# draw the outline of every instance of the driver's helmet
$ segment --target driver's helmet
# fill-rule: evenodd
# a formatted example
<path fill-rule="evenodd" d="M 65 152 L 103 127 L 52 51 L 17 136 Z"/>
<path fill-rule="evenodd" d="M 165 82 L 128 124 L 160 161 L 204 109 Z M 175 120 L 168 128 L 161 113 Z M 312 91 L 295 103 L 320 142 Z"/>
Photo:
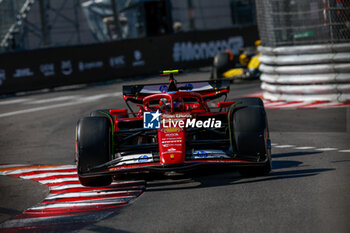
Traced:
<path fill-rule="evenodd" d="M 182 98 L 178 98 L 178 99 L 174 101 L 174 111 L 177 112 L 183 112 L 185 108 L 184 109 L 184 104 Z"/>
<path fill-rule="evenodd" d="M 162 111 L 167 111 L 171 109 L 170 106 L 170 104 L 167 98 L 161 98 L 159 102 L 159 109 Z"/>

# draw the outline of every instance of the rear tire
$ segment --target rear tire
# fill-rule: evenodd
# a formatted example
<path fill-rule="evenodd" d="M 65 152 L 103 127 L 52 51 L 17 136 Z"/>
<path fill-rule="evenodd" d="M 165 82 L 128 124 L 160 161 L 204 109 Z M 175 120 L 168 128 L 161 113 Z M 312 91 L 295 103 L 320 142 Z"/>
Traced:
<path fill-rule="evenodd" d="M 244 97 L 242 98 L 234 99 L 232 100 L 236 102 L 236 103 L 240 103 L 241 104 L 237 105 L 237 107 L 246 106 L 251 106 L 255 105 L 259 106 L 264 107 L 264 103 L 263 102 L 260 98 L 254 97 Z"/>
<path fill-rule="evenodd" d="M 77 147 L 78 163 L 77 167 L 79 179 L 81 184 L 85 186 L 104 186 L 109 185 L 112 181 L 112 176 L 84 177 L 84 173 L 88 173 L 90 169 L 94 167 L 105 163 L 111 160 L 112 149 L 111 145 L 112 141 L 112 128 L 110 122 L 107 117 L 86 117 L 79 120 L 77 126 Z"/>
<path fill-rule="evenodd" d="M 113 116 L 109 113 L 109 109 L 102 109 L 100 110 L 96 110 L 90 113 L 90 116 L 100 116 L 108 118 L 112 121 L 112 125 L 114 121 L 114 120 Z M 116 118 L 118 119 L 122 118 L 126 118 L 130 117 L 126 114 L 127 115 L 117 115 Z"/>
<path fill-rule="evenodd" d="M 267 175 L 271 170 L 271 151 L 268 144 L 269 136 L 267 117 L 262 100 L 258 98 L 242 98 L 240 99 L 235 99 L 234 101 L 242 103 L 233 108 L 235 108 L 232 115 L 232 129 L 233 133 L 231 136 L 237 151 L 238 155 L 244 155 L 252 157 L 256 156 L 257 160 L 262 161 L 266 160 L 266 162 L 263 166 L 249 167 L 243 167 L 238 170 L 244 176 L 256 176 Z"/>
<path fill-rule="evenodd" d="M 221 79 L 224 72 L 228 71 L 232 67 L 228 53 L 224 52 L 225 53 L 220 53 L 215 56 L 214 58 L 212 70 L 212 79 Z"/>

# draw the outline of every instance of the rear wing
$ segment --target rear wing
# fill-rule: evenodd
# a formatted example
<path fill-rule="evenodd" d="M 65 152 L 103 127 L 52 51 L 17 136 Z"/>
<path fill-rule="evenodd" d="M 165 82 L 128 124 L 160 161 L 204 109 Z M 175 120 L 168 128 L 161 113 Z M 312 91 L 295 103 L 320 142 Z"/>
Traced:
<path fill-rule="evenodd" d="M 210 100 L 220 98 L 221 96 L 225 96 L 229 93 L 230 87 L 230 80 L 211 80 L 209 81 L 205 81 L 183 82 L 177 82 L 176 85 L 179 90 L 196 92 L 202 95 L 204 100 Z M 123 96 L 125 101 L 129 101 L 135 103 L 141 104 L 143 102 L 143 98 L 150 95 L 160 93 L 166 93 L 168 90 L 168 84 L 164 83 L 159 84 L 141 85 L 129 85 L 123 86 Z"/>

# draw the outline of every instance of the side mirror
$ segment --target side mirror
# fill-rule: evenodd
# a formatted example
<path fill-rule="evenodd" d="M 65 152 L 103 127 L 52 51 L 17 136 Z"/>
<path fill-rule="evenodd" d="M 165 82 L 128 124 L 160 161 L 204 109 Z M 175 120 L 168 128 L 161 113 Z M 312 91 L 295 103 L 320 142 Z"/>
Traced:
<path fill-rule="evenodd" d="M 112 115 L 126 115 L 128 114 L 128 110 L 126 109 L 113 109 L 109 110 L 109 113 Z"/>

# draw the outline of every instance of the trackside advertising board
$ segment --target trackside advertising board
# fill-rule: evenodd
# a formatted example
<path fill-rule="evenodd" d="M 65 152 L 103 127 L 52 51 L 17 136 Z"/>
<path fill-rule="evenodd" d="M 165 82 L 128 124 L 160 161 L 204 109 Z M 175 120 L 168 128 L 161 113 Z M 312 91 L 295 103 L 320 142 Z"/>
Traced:
<path fill-rule="evenodd" d="M 118 41 L 106 43 L 67 47 L 42 49 L 20 52 L 0 54 L 0 94 L 7 94 L 22 91 L 83 83 L 89 83 L 150 74 L 157 74 L 161 70 L 176 68 L 188 69 L 211 65 L 214 56 L 219 52 L 229 49 L 236 54 L 240 48 L 246 45 L 253 45 L 258 36 L 257 28 L 253 26 L 244 28 L 189 32 L 162 36 Z"/>

